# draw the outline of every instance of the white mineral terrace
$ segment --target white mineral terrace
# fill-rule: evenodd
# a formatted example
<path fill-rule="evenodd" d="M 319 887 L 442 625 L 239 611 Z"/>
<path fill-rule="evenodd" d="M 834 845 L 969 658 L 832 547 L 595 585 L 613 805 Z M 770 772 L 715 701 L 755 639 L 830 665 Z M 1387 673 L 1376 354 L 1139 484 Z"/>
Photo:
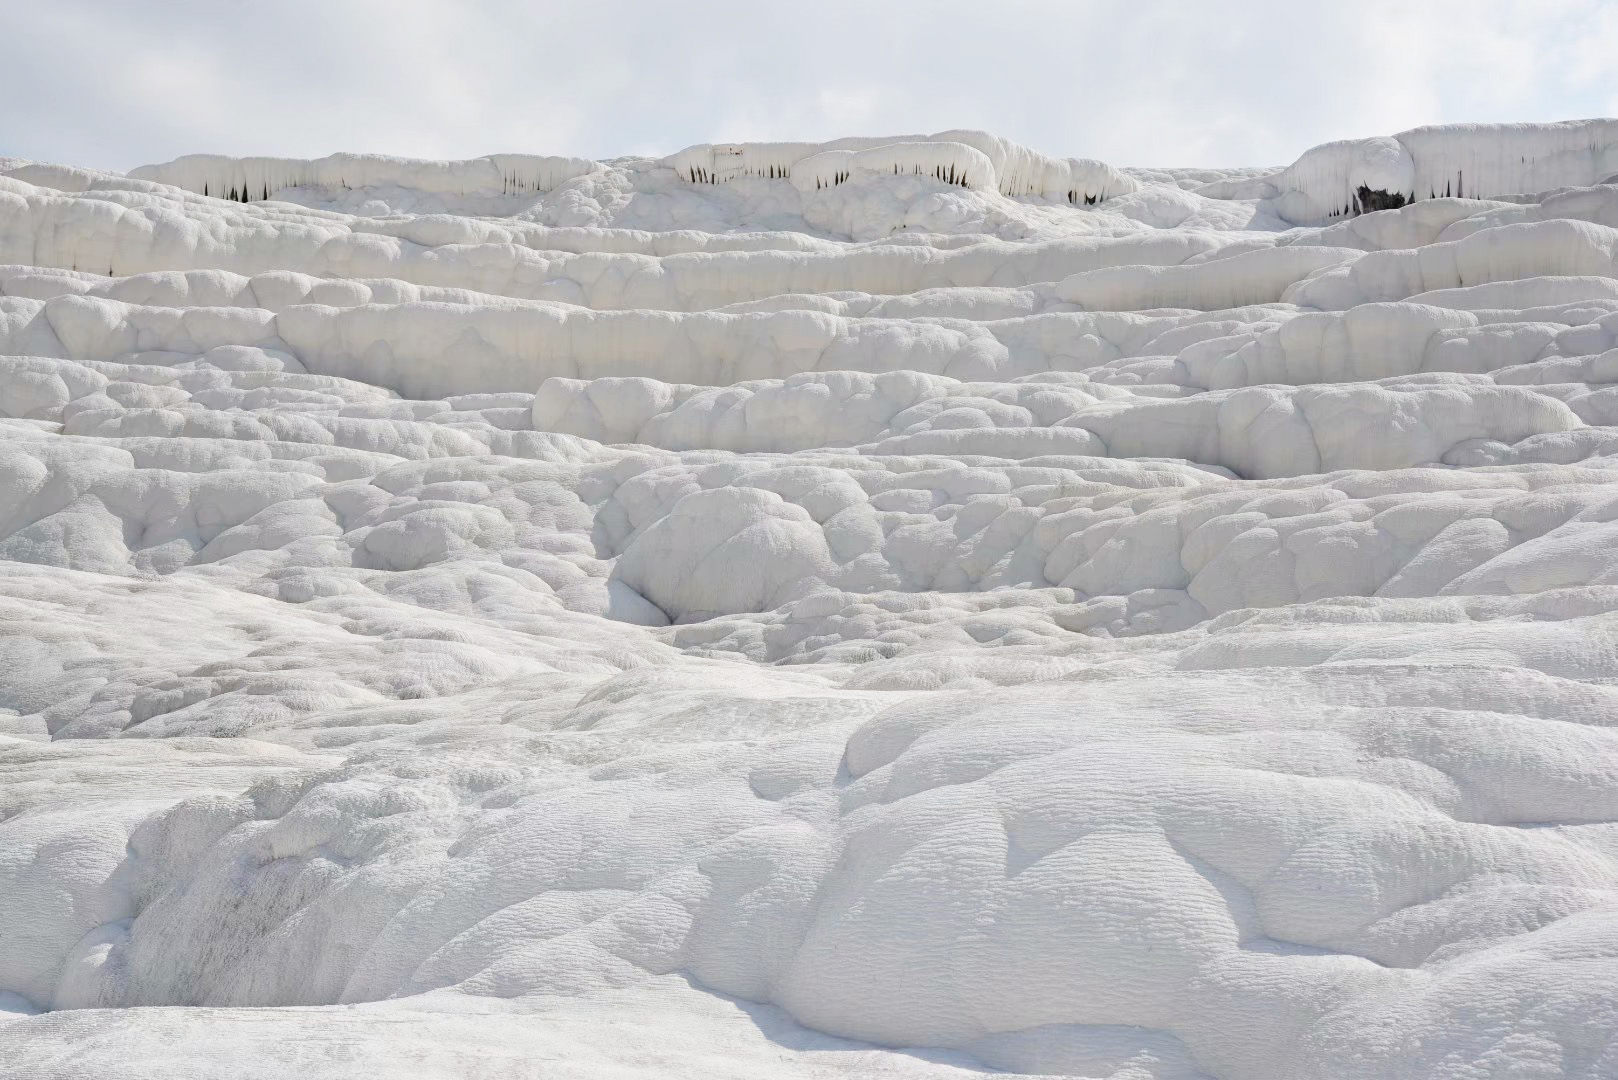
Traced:
<path fill-rule="evenodd" d="M 0 1077 L 4 1080 L 559 1080 L 958 1080 L 985 1072 L 1116 1080 L 1609 1080 L 1618 1075 L 1618 120 L 1431 128 L 1316 147 L 1285 169 L 1147 170 L 1043 154 L 982 132 L 693 147 L 660 160 L 495 155 L 468 161 L 190 157 L 120 175 L 0 158 Z"/>

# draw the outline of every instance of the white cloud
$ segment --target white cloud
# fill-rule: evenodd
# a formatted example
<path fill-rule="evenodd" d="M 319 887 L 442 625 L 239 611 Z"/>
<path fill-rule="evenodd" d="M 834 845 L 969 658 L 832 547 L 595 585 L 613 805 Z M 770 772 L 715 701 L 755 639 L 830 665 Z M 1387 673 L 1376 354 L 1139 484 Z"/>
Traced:
<path fill-rule="evenodd" d="M 792 138 L 982 126 L 1051 152 L 1102 157 L 1123 164 L 1278 163 L 1325 139 L 1387 132 L 1422 123 L 1488 119 L 1558 119 L 1613 111 L 1609 58 L 1618 52 L 1618 5 L 1611 0 L 1496 0 L 1312 4 L 1268 0 L 1236 6 L 1167 0 L 972 0 L 828 0 L 812 5 L 730 0 L 520 3 L 503 0 L 282 0 L 276 3 L 59 0 L 12 9 L 0 42 L 0 90 L 8 104 L 0 152 L 118 169 L 194 151 L 316 155 L 347 148 L 426 156 L 464 156 L 504 150 L 608 155 L 667 150 L 709 139 Z"/>

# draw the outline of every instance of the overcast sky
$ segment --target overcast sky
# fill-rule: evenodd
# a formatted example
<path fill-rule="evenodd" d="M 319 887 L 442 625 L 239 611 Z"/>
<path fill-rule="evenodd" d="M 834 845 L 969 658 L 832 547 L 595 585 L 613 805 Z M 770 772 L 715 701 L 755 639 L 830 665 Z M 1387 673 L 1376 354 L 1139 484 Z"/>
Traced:
<path fill-rule="evenodd" d="M 1618 0 L 974 0 L 616 0 L 0 0 L 0 154 L 120 170 L 193 152 L 312 156 L 343 150 L 458 158 L 507 151 L 601 156 L 672 151 L 697 142 L 923 133 L 953 127 L 984 128 L 1053 154 L 1097 157 L 1122 165 L 1278 165 L 1316 143 L 1439 122 L 1553 120 L 1618 114 Z"/>

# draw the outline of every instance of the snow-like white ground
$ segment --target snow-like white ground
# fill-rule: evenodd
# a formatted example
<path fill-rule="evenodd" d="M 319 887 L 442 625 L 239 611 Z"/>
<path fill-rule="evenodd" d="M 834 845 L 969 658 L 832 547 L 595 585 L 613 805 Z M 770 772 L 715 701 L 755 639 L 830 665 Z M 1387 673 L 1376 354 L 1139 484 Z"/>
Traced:
<path fill-rule="evenodd" d="M 1618 192 L 1617 121 L 1426 130 L 1318 148 L 1284 170 L 1132 170 L 1040 154 L 980 133 L 690 149 L 663 161 L 495 157 L 466 162 L 190 158 L 120 176 L 0 158 L 0 1076 L 10 1080 L 286 1078 L 960 1078 L 988 1071 L 1133 1080 L 1594 1080 L 1618 1076 Z"/>

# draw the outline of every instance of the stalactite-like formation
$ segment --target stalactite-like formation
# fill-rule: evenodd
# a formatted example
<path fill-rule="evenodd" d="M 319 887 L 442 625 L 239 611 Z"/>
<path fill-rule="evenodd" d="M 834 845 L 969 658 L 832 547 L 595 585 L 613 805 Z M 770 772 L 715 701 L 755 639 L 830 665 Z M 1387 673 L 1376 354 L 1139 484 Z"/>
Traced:
<path fill-rule="evenodd" d="M 222 191 L 230 202 L 267 201 L 286 188 L 322 188 L 395 187 L 452 195 L 502 194 L 515 195 L 546 192 L 573 178 L 599 171 L 599 164 L 581 159 L 524 155 L 497 155 L 465 161 L 427 161 L 358 154 L 336 154 L 322 159 L 238 158 L 195 154 L 162 165 L 146 166 L 130 172 L 132 177 L 172 185 L 206 195 Z"/>

